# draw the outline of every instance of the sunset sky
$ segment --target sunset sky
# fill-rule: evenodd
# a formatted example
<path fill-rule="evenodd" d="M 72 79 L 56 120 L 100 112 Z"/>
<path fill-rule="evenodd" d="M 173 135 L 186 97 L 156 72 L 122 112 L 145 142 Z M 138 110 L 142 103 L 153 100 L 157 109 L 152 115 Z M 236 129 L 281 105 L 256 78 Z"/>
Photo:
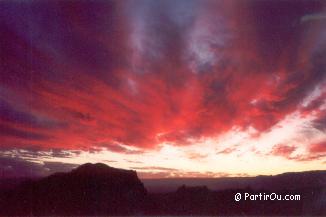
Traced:
<path fill-rule="evenodd" d="M 68 171 L 77 165 L 89 162 L 102 162 L 114 167 L 137 170 L 140 178 L 246 176 L 278 174 L 284 172 L 326 169 L 326 1 L 261 1 L 243 0 L 237 1 L 145 0 L 99 1 L 0 1 L 0 177 L 33 176 L 47 175 L 59 171 Z"/>

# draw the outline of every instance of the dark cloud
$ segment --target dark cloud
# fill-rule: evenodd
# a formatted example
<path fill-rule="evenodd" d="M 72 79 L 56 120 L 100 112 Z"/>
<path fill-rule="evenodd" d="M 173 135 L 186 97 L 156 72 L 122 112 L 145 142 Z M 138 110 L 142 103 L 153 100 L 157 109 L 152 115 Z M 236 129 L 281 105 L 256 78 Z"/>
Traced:
<path fill-rule="evenodd" d="M 75 164 L 70 164 L 59 162 L 50 162 L 38 163 L 25 160 L 20 158 L 14 157 L 15 158 L 9 157 L 0 157 L 0 177 L 2 178 L 19 177 L 39 177 L 49 175 L 56 172 L 65 172 L 69 171 L 77 166 L 79 166 Z"/>
<path fill-rule="evenodd" d="M 41 71 L 47 72 L 51 69 L 45 66 L 49 65 L 48 59 L 43 56 L 34 48 L 30 47 L 25 39 L 14 30 L 10 28 L 8 24 L 4 23 L 5 17 L 5 13 L 1 13 L 2 14 L 1 19 L 0 25 L 1 29 L 0 32 L 2 40 L 1 39 L 0 46 L 1 52 L 7 54 L 1 56 L 0 67 L 2 73 L 0 74 L 1 82 L 2 86 L 8 86 L 12 88 L 21 89 L 31 94 L 31 86 L 39 81 Z M 3 12 L 4 8 L 1 2 L 0 8 L 1 12 Z M 29 25 L 23 26 L 25 27 Z"/>
<path fill-rule="evenodd" d="M 314 120 L 313 124 L 315 128 L 321 130 L 321 131 L 325 131 L 326 129 L 326 112 L 324 112 L 320 117 L 315 120 Z"/>
<path fill-rule="evenodd" d="M 53 120 L 50 119 L 43 116 L 36 116 L 28 112 L 22 111 L 16 109 L 4 100 L 0 99 L 0 118 L 1 120 L 10 122 L 14 124 L 21 124 L 36 128 L 41 128 L 52 129 L 65 127 L 65 123 Z"/>
<path fill-rule="evenodd" d="M 78 151 L 69 151 L 62 149 L 55 148 L 53 149 L 45 149 L 39 146 L 28 146 L 26 145 L 23 149 L 13 148 L 15 149 L 8 147 L 4 147 L 0 148 L 1 152 L 0 157 L 11 157 L 25 159 L 33 160 L 37 160 L 41 158 L 43 159 L 48 158 L 71 158 L 76 156 L 80 154 L 80 152 Z"/>
<path fill-rule="evenodd" d="M 126 50 L 123 38 L 126 34 L 123 27 L 120 22 L 123 22 L 123 15 L 119 13 L 119 4 L 113 1 L 101 2 L 86 2 L 82 1 L 66 2 L 59 2 L 17 2 L 13 3 L 1 2 L 0 6 L 1 14 L 1 33 L 2 37 L 1 48 L 6 53 L 2 67 L 6 73 L 2 74 L 3 81 L 11 84 L 17 87 L 22 86 L 28 88 L 33 84 L 39 83 L 43 79 L 50 80 L 54 82 L 64 83 L 78 77 L 79 72 L 92 76 L 96 76 L 108 84 L 116 87 L 119 86 L 120 78 L 114 71 L 117 68 L 122 68 L 126 65 L 126 56 L 122 52 Z M 68 73 L 65 71 L 79 67 L 78 72 Z M 58 64 L 61 65 L 59 70 Z"/>
<path fill-rule="evenodd" d="M 94 120 L 94 119 L 90 113 L 85 113 L 74 110 L 67 108 L 62 108 L 63 112 L 65 112 L 72 116 L 73 118 L 82 120 L 83 121 L 90 121 Z"/>
<path fill-rule="evenodd" d="M 123 159 L 127 162 L 137 164 L 142 164 L 143 162 L 135 160 L 133 160 Z"/>
<path fill-rule="evenodd" d="M 252 29 L 255 33 L 255 41 L 257 42 L 259 55 L 265 60 L 264 62 L 268 67 L 268 68 L 273 70 L 278 66 L 273 63 L 279 62 L 281 58 L 287 57 L 288 58 L 286 67 L 290 67 L 300 59 L 298 58 L 302 41 L 302 34 L 307 30 L 307 26 L 298 25 L 302 16 L 322 11 L 324 3 L 321 1 L 296 1 L 287 0 L 283 1 L 246 1 L 242 2 L 245 8 L 248 9 L 249 17 L 249 25 L 252 24 Z M 244 28 L 250 28 L 249 26 Z"/>
<path fill-rule="evenodd" d="M 79 166 L 78 164 L 65 163 L 59 162 L 50 162 L 45 161 L 44 163 L 43 161 L 43 166 L 44 170 L 48 171 L 48 174 L 51 174 L 57 172 L 68 172 L 75 168 Z"/>
<path fill-rule="evenodd" d="M 1 164 L 0 168 L 2 177 L 27 177 L 40 176 L 44 175 L 44 172 L 42 168 L 42 165 L 37 163 L 26 161 L 19 158 L 18 158 L 1 157 L 0 160 Z"/>
<path fill-rule="evenodd" d="M 118 161 L 112 160 L 104 160 L 104 162 L 111 163 L 116 163 Z"/>
<path fill-rule="evenodd" d="M 21 130 L 20 130 L 6 126 L 2 125 L 0 125 L 0 136 L 2 137 L 6 136 L 11 137 L 15 137 L 28 140 L 38 140 L 42 141 L 47 140 L 50 138 L 49 136 L 38 133 L 33 132 L 29 132 Z"/>

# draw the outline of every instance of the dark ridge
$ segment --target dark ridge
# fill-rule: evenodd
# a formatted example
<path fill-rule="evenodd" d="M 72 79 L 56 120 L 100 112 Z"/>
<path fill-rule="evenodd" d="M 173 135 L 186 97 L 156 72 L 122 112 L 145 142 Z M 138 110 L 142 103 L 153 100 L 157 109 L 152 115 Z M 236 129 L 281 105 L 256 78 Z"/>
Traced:
<path fill-rule="evenodd" d="M 186 183 L 187 179 L 180 179 L 179 186 L 173 191 L 169 193 L 148 193 L 137 176 L 136 171 L 115 168 L 102 164 L 93 164 L 87 163 L 67 173 L 56 173 L 47 177 L 34 180 L 25 180 L 20 184 L 9 185 L 7 190 L 0 191 L 0 216 L 136 216 L 165 216 L 169 215 L 184 216 L 218 216 L 222 215 L 231 216 L 326 216 L 326 171 L 316 171 L 296 173 L 287 173 L 275 176 L 264 176 L 241 178 L 227 178 L 226 182 L 236 181 L 232 185 L 237 187 L 231 187 L 221 190 L 215 190 L 205 184 L 215 185 L 202 179 L 192 182 L 190 186 Z M 268 194 L 275 193 L 279 195 L 295 194 L 300 195 L 301 200 L 296 201 L 260 200 L 252 201 L 243 199 L 237 203 L 234 199 L 236 193 L 258 194 L 263 193 Z"/>

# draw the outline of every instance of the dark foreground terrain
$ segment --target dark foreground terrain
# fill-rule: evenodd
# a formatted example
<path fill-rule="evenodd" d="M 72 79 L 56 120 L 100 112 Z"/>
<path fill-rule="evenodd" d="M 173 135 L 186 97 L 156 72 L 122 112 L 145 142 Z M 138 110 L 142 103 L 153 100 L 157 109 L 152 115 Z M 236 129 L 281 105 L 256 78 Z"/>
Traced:
<path fill-rule="evenodd" d="M 0 190 L 0 216 L 25 216 L 82 215 L 168 215 L 234 215 L 241 216 L 252 215 L 259 216 L 263 215 L 268 216 L 300 215 L 311 216 L 326 216 L 326 171 L 321 171 L 283 174 L 278 176 L 264 177 L 257 177 L 256 181 L 252 181 L 245 188 L 243 184 L 238 188 L 234 188 L 219 190 L 211 190 L 205 186 L 180 186 L 177 190 L 167 193 L 148 193 L 143 184 L 138 178 L 135 171 L 117 169 L 101 164 L 85 164 L 67 173 L 57 173 L 45 178 L 34 180 L 24 180 L 19 184 L 11 185 L 5 184 Z M 279 195 L 296 194 L 300 195 L 300 200 L 295 201 L 273 200 L 243 200 L 245 193 L 254 194 L 264 193 L 266 194 L 275 193 Z M 234 199 L 236 193 L 242 193 L 242 199 L 237 203 Z M 261 183 L 256 185 L 252 183 Z"/>

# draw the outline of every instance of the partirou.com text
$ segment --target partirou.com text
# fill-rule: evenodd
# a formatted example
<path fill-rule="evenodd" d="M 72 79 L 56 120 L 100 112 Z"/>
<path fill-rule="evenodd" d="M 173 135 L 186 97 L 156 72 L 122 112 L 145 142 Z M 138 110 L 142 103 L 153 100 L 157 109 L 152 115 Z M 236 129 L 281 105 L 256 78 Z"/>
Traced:
<path fill-rule="evenodd" d="M 301 199 L 301 195 L 297 194 L 296 195 L 288 194 L 284 195 L 275 193 L 260 193 L 256 194 L 248 193 L 236 193 L 234 197 L 235 201 L 237 201 L 237 202 L 242 200 L 246 201 L 250 200 L 251 201 L 272 201 L 276 200 L 283 201 L 298 201 Z"/>

